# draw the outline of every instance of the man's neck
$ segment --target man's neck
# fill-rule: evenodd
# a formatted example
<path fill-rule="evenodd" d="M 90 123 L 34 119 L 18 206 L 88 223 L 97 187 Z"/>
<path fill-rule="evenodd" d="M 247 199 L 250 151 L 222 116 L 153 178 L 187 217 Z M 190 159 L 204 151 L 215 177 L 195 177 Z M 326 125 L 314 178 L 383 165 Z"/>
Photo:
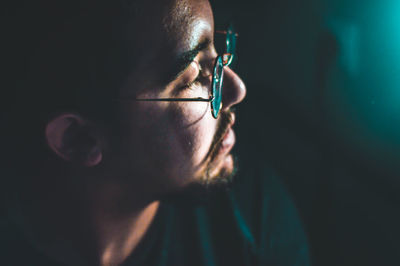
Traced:
<path fill-rule="evenodd" d="M 82 197 L 71 187 L 68 193 L 55 191 L 44 193 L 40 190 L 31 191 L 30 197 L 33 203 L 26 209 L 21 205 L 25 217 L 21 219 L 24 223 L 24 228 L 36 246 L 53 259 L 67 265 L 118 265 L 124 262 L 142 240 L 157 212 L 159 205 L 159 201 L 150 201 L 139 203 L 133 198 L 121 200 L 114 196 L 123 191 L 118 189 L 111 192 L 90 193 Z M 126 204 L 126 200 L 136 204 L 128 209 L 121 205 Z"/>
<path fill-rule="evenodd" d="M 97 249 L 97 258 L 100 265 L 118 265 L 125 261 L 126 258 L 131 254 L 141 241 L 148 230 L 154 218 L 159 206 L 159 201 L 155 201 L 133 215 L 122 219 L 106 219 L 108 218 L 98 219 L 98 222 L 96 226 L 96 233 L 98 238 Z"/>

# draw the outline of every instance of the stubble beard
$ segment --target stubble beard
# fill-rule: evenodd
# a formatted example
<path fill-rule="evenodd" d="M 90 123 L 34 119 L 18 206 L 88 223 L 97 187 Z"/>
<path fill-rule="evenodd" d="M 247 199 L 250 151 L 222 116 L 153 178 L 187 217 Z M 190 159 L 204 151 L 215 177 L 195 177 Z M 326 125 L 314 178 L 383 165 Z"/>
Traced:
<path fill-rule="evenodd" d="M 229 185 L 232 181 L 233 177 L 236 172 L 236 160 L 231 153 L 225 155 L 221 158 L 218 154 L 222 144 L 223 138 L 229 129 L 232 122 L 232 110 L 220 112 L 220 119 L 218 124 L 217 131 L 212 142 L 211 147 L 206 157 L 206 165 L 205 169 L 199 179 L 198 178 L 200 184 L 206 187 L 215 186 L 225 186 Z M 226 160 L 230 161 L 228 166 L 225 165 Z"/>
<path fill-rule="evenodd" d="M 220 112 L 220 120 L 218 123 L 217 131 L 211 144 L 210 149 L 205 158 L 204 163 L 205 166 L 203 171 L 189 184 L 184 187 L 173 192 L 162 195 L 161 198 L 164 202 L 174 202 L 178 204 L 201 204 L 205 203 L 215 195 L 230 188 L 237 170 L 236 164 L 237 158 L 230 154 L 226 154 L 221 157 L 218 153 L 221 147 L 224 135 L 226 134 L 232 122 L 232 117 L 231 115 L 232 111 Z M 225 160 L 231 160 L 231 166 L 225 166 Z"/>

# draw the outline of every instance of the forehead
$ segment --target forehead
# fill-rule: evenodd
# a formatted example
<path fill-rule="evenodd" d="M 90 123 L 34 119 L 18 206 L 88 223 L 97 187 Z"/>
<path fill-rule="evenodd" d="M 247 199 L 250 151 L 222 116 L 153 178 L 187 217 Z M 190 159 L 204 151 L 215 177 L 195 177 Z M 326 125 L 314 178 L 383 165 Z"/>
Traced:
<path fill-rule="evenodd" d="M 140 6 L 138 15 L 133 23 L 132 36 L 130 36 L 136 44 L 132 48 L 136 50 L 134 54 L 136 63 L 139 69 L 134 70 L 141 78 L 154 81 L 155 73 L 164 74 L 173 66 L 171 65 L 179 55 L 194 48 L 200 43 L 206 39 L 210 39 L 212 42 L 214 31 L 214 24 L 212 11 L 208 0 L 147 0 Z M 146 77 L 151 72 L 152 77 Z"/>
<path fill-rule="evenodd" d="M 197 45 L 200 41 L 200 39 L 206 37 L 203 35 L 211 34 L 212 37 L 214 27 L 213 22 L 213 16 L 209 2 L 205 0 L 175 0 L 169 2 L 171 4 L 164 15 L 163 25 L 166 33 L 170 41 L 176 45 L 176 50 L 182 50 L 189 49 Z"/>

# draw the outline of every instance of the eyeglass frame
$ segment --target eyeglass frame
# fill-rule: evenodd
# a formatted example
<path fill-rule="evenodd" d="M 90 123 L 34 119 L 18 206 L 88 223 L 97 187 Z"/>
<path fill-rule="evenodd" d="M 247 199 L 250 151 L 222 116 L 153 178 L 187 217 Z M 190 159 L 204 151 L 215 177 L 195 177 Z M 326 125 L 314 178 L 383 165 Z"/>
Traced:
<path fill-rule="evenodd" d="M 213 75 L 211 85 L 211 94 L 209 98 L 203 98 L 199 97 L 195 98 L 137 98 L 131 100 L 135 101 L 143 101 L 152 102 L 156 101 L 169 102 L 211 102 L 211 111 L 213 118 L 217 119 L 220 109 L 222 109 L 222 95 L 223 75 L 225 66 L 229 66 L 232 62 L 235 55 L 234 51 L 236 43 L 236 39 L 238 35 L 234 30 L 232 25 L 230 25 L 227 31 L 216 31 L 216 33 L 223 34 L 227 35 L 226 42 L 226 51 L 230 51 L 230 41 L 229 36 L 232 36 L 234 38 L 233 51 L 223 53 L 223 54 L 216 57 L 213 69 Z M 216 86 L 217 78 L 217 69 L 219 61 L 222 61 L 222 68 L 219 79 L 221 79 L 220 84 L 220 94 L 221 100 L 219 108 L 216 113 L 214 109 L 213 102 L 216 98 L 215 99 L 214 91 L 213 87 Z"/>

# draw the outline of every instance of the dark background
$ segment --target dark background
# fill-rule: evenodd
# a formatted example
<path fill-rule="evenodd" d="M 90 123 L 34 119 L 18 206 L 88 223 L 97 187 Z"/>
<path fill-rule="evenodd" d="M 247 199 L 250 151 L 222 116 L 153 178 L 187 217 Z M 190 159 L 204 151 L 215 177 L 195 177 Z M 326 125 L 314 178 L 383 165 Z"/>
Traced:
<path fill-rule="evenodd" d="M 308 236 L 314 265 L 400 265 L 400 213 L 399 181 L 400 171 L 400 34 L 400 1 L 392 0 L 359 1 L 343 0 L 301 0 L 233 1 L 212 1 L 217 28 L 224 27 L 228 21 L 233 20 L 240 35 L 238 41 L 238 60 L 235 69 L 247 84 L 248 94 L 245 100 L 237 109 L 237 122 L 235 126 L 238 138 L 236 150 L 240 157 L 252 157 L 260 159 L 275 170 L 282 177 L 298 208 Z"/>

